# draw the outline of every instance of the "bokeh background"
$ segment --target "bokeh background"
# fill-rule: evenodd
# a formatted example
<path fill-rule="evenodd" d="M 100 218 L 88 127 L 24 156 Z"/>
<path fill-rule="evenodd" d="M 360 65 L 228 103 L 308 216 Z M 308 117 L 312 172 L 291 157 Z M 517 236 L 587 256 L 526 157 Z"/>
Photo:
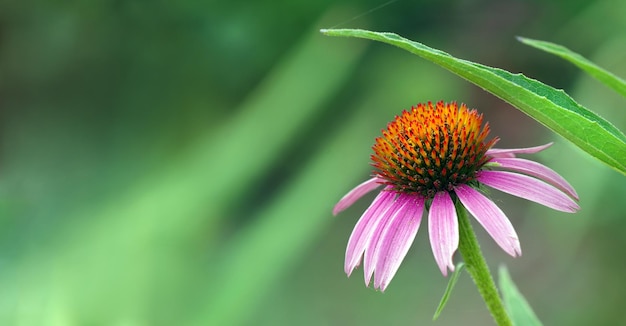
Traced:
<path fill-rule="evenodd" d="M 520 236 L 524 255 L 512 260 L 475 224 L 479 238 L 492 269 L 504 264 L 545 325 L 615 325 L 625 322 L 626 178 L 594 160 L 504 102 L 435 65 L 390 46 L 359 40 L 324 37 L 319 28 L 352 27 L 394 32 L 469 60 L 522 73 L 568 92 L 577 100 L 626 131 L 626 100 L 563 61 L 516 42 L 517 35 L 561 43 L 619 75 L 626 76 L 626 2 L 618 0 L 531 1 L 511 0 L 455 1 L 409 0 L 325 1 L 9 1 L 0 1 L 0 325 L 488 325 L 493 323 L 468 275 L 464 273 L 439 321 L 431 318 L 448 281 L 437 271 L 424 228 L 385 294 L 364 286 L 360 268 L 348 279 L 343 272 L 343 250 L 353 226 L 373 194 L 335 218 L 330 209 L 346 191 L 369 176 L 370 145 L 392 116 L 418 102 L 443 100 L 464 102 L 484 113 L 502 147 L 532 146 L 554 141 L 555 146 L 535 156 L 567 178 L 580 193 L 581 212 L 571 216 L 494 191 L 494 198 L 512 220 Z"/>

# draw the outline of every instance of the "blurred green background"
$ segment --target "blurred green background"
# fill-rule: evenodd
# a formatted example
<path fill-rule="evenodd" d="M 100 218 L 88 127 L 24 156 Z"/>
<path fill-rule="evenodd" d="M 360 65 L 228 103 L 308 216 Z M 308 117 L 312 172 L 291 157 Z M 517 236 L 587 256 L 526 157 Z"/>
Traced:
<path fill-rule="evenodd" d="M 490 325 L 491 319 L 468 275 L 464 274 L 439 321 L 430 321 L 447 282 L 435 265 L 424 226 L 397 275 L 384 294 L 364 286 L 361 268 L 347 279 L 343 271 L 343 252 L 352 228 L 373 194 L 335 218 L 330 209 L 343 194 L 369 176 L 370 145 L 392 116 L 419 102 L 443 100 L 464 102 L 484 113 L 502 147 L 532 146 L 554 141 L 556 145 L 534 157 L 566 177 L 580 193 L 582 211 L 572 216 L 494 192 L 494 198 L 511 219 L 521 239 L 524 256 L 512 260 L 475 224 L 490 266 L 507 265 L 521 290 L 546 325 L 614 325 L 624 321 L 626 222 L 626 178 L 594 160 L 504 102 L 436 66 L 400 50 L 368 41 L 323 37 L 319 28 L 352 27 L 394 32 L 466 59 L 524 74 L 568 91 L 575 99 L 626 130 L 626 101 L 564 61 L 517 43 L 515 35 L 547 40 L 565 45 L 621 76 L 626 76 L 626 2 L 617 0 L 585 1 L 469 1 L 399 0 L 380 7 L 386 1 L 100 1 L 9 1 L 0 1 L 0 325 Z"/>

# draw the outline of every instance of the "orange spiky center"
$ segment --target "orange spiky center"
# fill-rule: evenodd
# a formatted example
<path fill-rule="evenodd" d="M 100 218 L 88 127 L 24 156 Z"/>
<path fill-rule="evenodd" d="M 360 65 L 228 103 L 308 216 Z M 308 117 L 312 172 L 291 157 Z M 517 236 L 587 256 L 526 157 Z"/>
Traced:
<path fill-rule="evenodd" d="M 476 174 L 489 159 L 485 153 L 498 139 L 485 141 L 490 129 L 487 122 L 482 128 L 482 115 L 475 110 L 468 109 L 465 104 L 447 103 L 441 101 L 434 105 L 430 102 L 414 106 L 408 111 L 404 111 L 382 131 L 382 136 L 377 138 L 373 147 L 374 153 L 371 157 L 376 175 L 384 179 L 386 184 L 391 185 L 394 191 L 404 193 L 416 193 L 431 199 L 438 191 L 452 191 L 456 185 L 475 183 Z"/>

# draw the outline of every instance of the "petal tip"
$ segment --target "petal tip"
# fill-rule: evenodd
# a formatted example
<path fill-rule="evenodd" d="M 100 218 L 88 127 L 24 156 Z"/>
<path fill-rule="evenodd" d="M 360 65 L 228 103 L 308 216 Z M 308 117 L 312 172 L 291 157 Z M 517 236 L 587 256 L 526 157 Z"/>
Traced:
<path fill-rule="evenodd" d="M 344 271 L 346 274 L 349 278 L 354 271 L 360 264 L 360 261 L 359 261 L 355 264 L 351 263 L 350 261 L 346 260 L 346 262 L 344 266 Z"/>
<path fill-rule="evenodd" d="M 379 287 L 377 287 L 380 292 L 383 294 L 386 289 L 388 285 L 388 282 L 382 282 L 377 286 Z"/>
<path fill-rule="evenodd" d="M 511 252 L 509 253 L 512 257 L 516 258 L 521 256 L 522 254 L 522 252 L 520 242 L 516 235 L 512 235 L 511 238 Z"/>
<path fill-rule="evenodd" d="M 455 267 L 451 260 L 450 262 L 449 262 L 445 264 L 439 265 L 439 268 L 443 276 L 446 277 L 448 276 L 448 271 L 453 272 L 455 271 Z"/>
<path fill-rule="evenodd" d="M 342 211 L 349 207 L 366 194 L 373 190 L 377 188 L 382 184 L 382 180 L 377 177 L 373 177 L 358 185 L 342 197 L 339 201 L 334 207 L 332 212 L 335 216 Z"/>

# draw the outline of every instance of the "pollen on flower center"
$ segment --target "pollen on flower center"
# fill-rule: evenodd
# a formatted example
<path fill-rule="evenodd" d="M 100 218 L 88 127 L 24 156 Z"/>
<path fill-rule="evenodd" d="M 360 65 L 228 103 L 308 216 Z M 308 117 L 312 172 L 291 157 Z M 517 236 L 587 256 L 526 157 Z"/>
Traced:
<path fill-rule="evenodd" d="M 484 142 L 490 130 L 487 123 L 482 127 L 482 115 L 475 110 L 468 109 L 465 104 L 447 103 L 441 101 L 434 105 L 430 102 L 414 106 L 408 111 L 404 111 L 382 131 L 382 136 L 377 138 L 373 147 L 374 153 L 371 157 L 378 176 L 386 180 L 386 184 L 391 185 L 397 193 L 417 193 L 431 199 L 438 191 L 452 191 L 455 185 L 472 183 L 475 179 L 476 173 L 489 159 L 484 153 L 496 142 L 497 138 Z"/>

